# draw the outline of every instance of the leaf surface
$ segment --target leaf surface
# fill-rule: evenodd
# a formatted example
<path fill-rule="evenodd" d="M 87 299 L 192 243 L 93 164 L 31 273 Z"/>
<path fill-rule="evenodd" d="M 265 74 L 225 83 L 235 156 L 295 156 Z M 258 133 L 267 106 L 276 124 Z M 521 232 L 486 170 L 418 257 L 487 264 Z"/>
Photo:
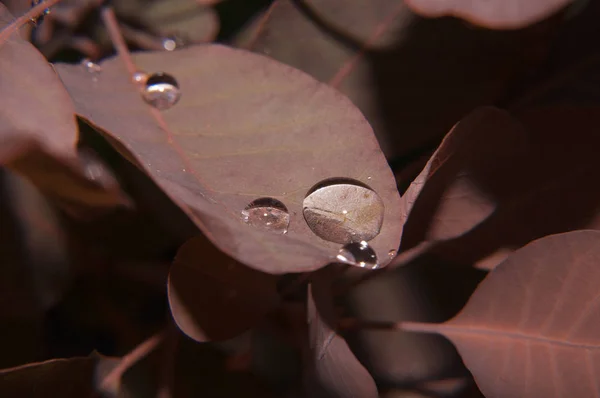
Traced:
<path fill-rule="evenodd" d="M 600 186 L 589 182 L 600 179 L 600 160 L 595 153 L 600 141 L 597 131 L 600 121 L 597 107 L 542 107 L 525 111 L 516 115 L 518 119 L 501 110 L 493 108 L 480 108 L 458 123 L 449 133 L 421 173 L 411 185 L 402 199 L 403 212 L 407 217 L 402 240 L 402 249 L 410 249 L 425 241 L 437 243 L 433 249 L 440 256 L 455 263 L 470 264 L 489 269 L 494 267 L 516 249 L 535 239 L 551 234 L 580 229 L 600 229 Z"/>
<path fill-rule="evenodd" d="M 91 396 L 94 391 L 94 372 L 99 358 L 89 357 L 61 359 L 54 359 L 43 362 L 29 364 L 13 368 L 0 370 L 0 395 L 7 397 L 40 398 L 54 396 L 68 398 L 78 398 Z"/>
<path fill-rule="evenodd" d="M 493 0 L 489 1 L 483 0 L 478 1 L 456 0 L 407 0 L 406 3 L 415 11 L 426 16 L 437 17 L 450 15 L 460 17 L 478 25 L 499 29 L 513 29 L 523 27 L 541 20 L 551 15 L 572 2 L 574 0 Z"/>
<path fill-rule="evenodd" d="M 550 37 L 555 25 L 551 22 L 516 32 L 503 32 L 468 28 L 462 21 L 446 19 L 434 20 L 424 19 L 413 13 L 402 0 L 328 0 L 310 1 L 277 0 L 267 12 L 253 23 L 233 41 L 236 46 L 248 48 L 302 70 L 319 80 L 333 86 L 349 97 L 364 114 L 372 126 L 386 156 L 391 157 L 414 156 L 437 145 L 453 124 L 476 106 L 492 103 L 504 97 L 509 84 L 545 58 Z"/>
<path fill-rule="evenodd" d="M 321 278 L 314 278 L 314 282 L 309 286 L 308 301 L 308 312 L 310 359 L 306 380 L 307 396 L 323 398 L 331 397 L 344 398 L 375 398 L 379 396 L 374 380 L 365 368 L 354 355 L 343 337 L 334 330 L 331 325 L 335 323 L 335 312 L 332 299 L 329 275 L 321 271 Z"/>
<path fill-rule="evenodd" d="M 197 341 L 222 340 L 233 338 L 255 325 L 270 310 L 278 303 L 277 277 L 249 268 L 225 255 L 214 247 L 205 237 L 201 236 L 189 240 L 180 248 L 170 271 L 168 285 L 168 294 L 171 311 L 176 323 L 183 332 Z"/>
<path fill-rule="evenodd" d="M 138 53 L 133 56 L 137 67 L 148 72 L 166 71 L 177 79 L 182 91 L 181 99 L 173 108 L 160 112 L 146 104 L 119 59 L 113 58 L 102 63 L 103 72 L 95 83 L 81 66 L 58 64 L 56 68 L 75 102 L 78 114 L 120 142 L 135 158 L 137 162 L 196 223 L 213 243 L 237 260 L 260 270 L 275 273 L 314 270 L 326 264 L 337 254 L 339 247 L 316 236 L 303 219 L 302 202 L 310 188 L 328 178 L 352 178 L 371 187 L 383 200 L 385 209 L 382 232 L 369 243 L 379 253 L 385 253 L 398 245 L 401 228 L 399 209 L 399 197 L 391 171 L 367 122 L 357 109 L 343 96 L 299 71 L 258 55 L 217 45 L 191 46 L 175 52 Z M 241 213 L 248 204 L 263 196 L 280 200 L 291 214 L 288 233 L 283 235 L 257 229 L 245 223 Z"/>
<path fill-rule="evenodd" d="M 115 11 L 119 16 L 139 21 L 143 26 L 147 27 L 148 31 L 162 38 L 171 38 L 176 41 L 180 40 L 188 44 L 212 41 L 217 35 L 219 28 L 219 21 L 215 11 L 196 0 L 172 0 L 168 2 L 160 1 L 147 2 L 137 1 L 115 2 Z"/>
<path fill-rule="evenodd" d="M 0 101 L 0 164 L 11 168 L 28 178 L 46 194 L 60 201 L 63 205 L 73 207 L 77 205 L 110 207 L 127 202 L 116 184 L 105 184 L 86 177 L 87 167 L 79 158 L 76 148 L 78 137 L 73 104 L 68 94 L 48 62 L 31 44 L 20 37 L 18 33 L 14 33 L 4 43 L 0 43 L 0 86 L 3 92 Z M 8 26 L 14 19 L 4 6 L 0 4 L 0 29 Z"/>
<path fill-rule="evenodd" d="M 504 262 L 492 271 L 478 287 L 461 313 L 446 323 L 436 325 L 408 324 L 409 329 L 435 331 L 449 338 L 456 346 L 484 395 L 489 398 L 520 397 L 600 397 L 600 339 L 598 332 L 600 325 L 600 296 L 597 291 L 600 280 L 600 231 L 581 230 L 546 237 L 535 241 L 514 253 Z"/>

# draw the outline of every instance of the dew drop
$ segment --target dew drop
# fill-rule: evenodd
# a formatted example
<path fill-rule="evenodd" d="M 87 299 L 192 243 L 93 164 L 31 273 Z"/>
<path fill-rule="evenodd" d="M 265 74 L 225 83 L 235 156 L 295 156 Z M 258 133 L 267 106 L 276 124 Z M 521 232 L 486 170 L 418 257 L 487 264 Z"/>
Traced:
<path fill-rule="evenodd" d="M 148 78 L 148 74 L 144 72 L 140 71 L 136 72 L 132 75 L 132 81 L 137 84 L 143 84 L 145 85 Z"/>
<path fill-rule="evenodd" d="M 241 213 L 244 222 L 254 227 L 273 232 L 283 234 L 287 233 L 288 228 L 290 221 L 290 215 L 285 205 L 281 202 L 272 198 L 261 198 L 255 200 L 248 205 L 246 207 Z"/>
<path fill-rule="evenodd" d="M 377 193 L 365 185 L 357 181 L 348 179 L 328 179 L 316 185 L 309 193 L 303 201 L 303 215 L 309 227 L 316 235 L 325 240 L 343 244 L 371 240 L 379 234 L 383 223 L 384 205 L 382 200 Z"/>
<path fill-rule="evenodd" d="M 92 77 L 92 81 L 97 81 L 98 77 L 102 71 L 102 67 L 89 59 L 85 58 L 87 59 L 81 60 L 81 64 L 85 69 Z"/>
<path fill-rule="evenodd" d="M 397 251 L 394 249 L 390 249 L 388 253 L 388 257 L 392 258 L 396 256 Z"/>
<path fill-rule="evenodd" d="M 378 268 L 376 253 L 365 240 L 360 242 L 354 242 L 347 244 L 340 249 L 336 258 L 340 262 L 367 269 L 374 269 Z"/>
<path fill-rule="evenodd" d="M 43 22 L 44 16 L 50 14 L 50 8 L 45 8 L 47 9 L 44 9 L 41 15 L 37 17 L 29 19 L 36 26 L 41 23 Z M 44 1 L 46 0 L 32 0 L 31 3 L 31 8 L 32 8 L 38 5 Z"/>
<path fill-rule="evenodd" d="M 165 110 L 173 106 L 179 101 L 181 94 L 178 83 L 175 78 L 170 75 L 161 72 L 161 73 L 152 74 L 147 78 L 143 95 L 145 101 L 154 107 L 160 110 Z"/>
<path fill-rule="evenodd" d="M 177 43 L 174 39 L 170 38 L 166 38 L 162 40 L 162 44 L 163 48 L 167 51 L 172 51 L 176 49 L 177 47 Z"/>

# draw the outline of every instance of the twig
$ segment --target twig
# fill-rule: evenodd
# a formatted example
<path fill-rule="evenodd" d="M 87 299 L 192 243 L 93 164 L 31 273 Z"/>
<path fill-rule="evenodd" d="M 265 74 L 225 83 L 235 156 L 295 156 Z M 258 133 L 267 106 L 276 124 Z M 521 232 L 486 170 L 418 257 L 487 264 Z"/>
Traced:
<path fill-rule="evenodd" d="M 160 367 L 160 372 L 158 375 L 159 381 L 159 385 L 156 398 L 171 398 L 174 385 L 174 372 L 177 352 L 179 344 L 179 339 L 180 333 L 178 328 L 175 324 L 170 311 L 167 317 L 168 317 L 163 349 L 161 354 L 163 357 Z"/>
<path fill-rule="evenodd" d="M 99 388 L 101 391 L 109 389 L 112 384 L 116 383 L 129 368 L 153 351 L 162 341 L 164 337 L 162 332 L 151 337 L 139 345 L 120 360 L 119 364 L 108 373 L 100 383 Z"/>
<path fill-rule="evenodd" d="M 399 2 L 397 8 L 392 12 L 389 15 L 383 22 L 378 25 L 374 32 L 361 47 L 357 53 L 347 62 L 346 62 L 330 80 L 328 84 L 337 89 L 345 79 L 354 69 L 359 61 L 364 55 L 367 50 L 382 36 L 392 23 L 400 14 L 401 12 L 405 10 L 404 2 Z"/>
<path fill-rule="evenodd" d="M 107 29 L 110 38 L 117 52 L 117 53 L 124 63 L 127 70 L 130 76 L 132 76 L 138 71 L 129 52 L 127 45 L 120 30 L 118 22 L 112 7 L 103 7 L 101 11 L 101 17 Z"/>
<path fill-rule="evenodd" d="M 361 320 L 354 318 L 345 318 L 338 321 L 338 329 L 345 330 L 367 329 L 386 330 L 402 330 L 402 325 L 398 322 L 372 321 Z"/>
<path fill-rule="evenodd" d="M 258 38 L 263 31 L 273 12 L 280 1 L 276 0 L 271 3 L 271 4 L 265 13 L 262 17 L 257 27 L 252 36 L 248 41 L 248 42 L 244 47 L 248 50 L 252 50 L 257 42 Z"/>
<path fill-rule="evenodd" d="M 345 318 L 338 321 L 337 326 L 339 330 L 365 329 L 386 330 L 399 330 L 407 332 L 424 333 L 437 333 L 444 328 L 444 324 L 429 323 L 406 321 L 395 322 L 379 321 L 370 321 L 353 318 Z"/>
<path fill-rule="evenodd" d="M 153 35 L 141 31 L 121 23 L 119 24 L 120 30 L 125 38 L 131 43 L 136 45 L 143 49 L 148 50 L 165 50 L 161 39 Z"/>
<path fill-rule="evenodd" d="M 9 39 L 8 38 L 24 25 L 34 18 L 38 17 L 47 9 L 61 1 L 62 0 L 47 0 L 31 8 L 28 12 L 17 18 L 10 24 L 3 29 L 0 33 L 0 46 Z"/>

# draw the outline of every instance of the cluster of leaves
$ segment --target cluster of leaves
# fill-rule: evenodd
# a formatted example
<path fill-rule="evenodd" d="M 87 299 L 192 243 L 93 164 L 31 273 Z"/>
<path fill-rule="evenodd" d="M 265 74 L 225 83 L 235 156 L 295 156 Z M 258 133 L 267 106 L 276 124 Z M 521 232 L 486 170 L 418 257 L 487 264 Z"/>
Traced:
<path fill-rule="evenodd" d="M 271 1 L 138 0 L 114 1 L 114 9 L 100 1 L 49 0 L 30 9 L 29 2 L 14 0 L 0 3 L 0 289 L 0 395 L 8 397 L 152 397 L 225 396 L 348 397 L 600 397 L 600 189 L 600 162 L 594 153 L 600 142 L 597 76 L 599 56 L 579 39 L 597 34 L 598 3 L 563 0 L 462 1 L 458 0 L 279 0 Z M 303 219 L 303 199 L 314 184 L 333 178 L 355 179 L 375 190 L 386 205 L 382 230 L 370 243 L 383 267 L 373 272 L 334 263 L 339 245 L 317 237 Z M 278 234 L 248 226 L 240 215 L 247 204 L 264 196 L 284 202 L 291 220 L 286 234 Z M 181 99 L 169 109 L 159 110 L 144 101 L 136 72 L 172 74 L 181 88 Z M 27 23 L 53 5 L 43 22 Z M 69 63 L 86 57 L 99 63 Z"/>

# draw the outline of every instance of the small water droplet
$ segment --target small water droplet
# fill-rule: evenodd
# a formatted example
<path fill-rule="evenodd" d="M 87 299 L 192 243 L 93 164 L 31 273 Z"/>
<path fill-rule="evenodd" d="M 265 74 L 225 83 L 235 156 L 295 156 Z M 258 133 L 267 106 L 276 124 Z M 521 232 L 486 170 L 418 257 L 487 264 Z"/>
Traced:
<path fill-rule="evenodd" d="M 336 258 L 339 261 L 346 264 L 368 269 L 378 269 L 377 258 L 376 254 L 366 241 L 362 241 L 360 242 L 354 242 L 347 244 L 340 249 Z"/>
<path fill-rule="evenodd" d="M 309 227 L 316 235 L 325 240 L 341 244 L 371 240 L 379 234 L 383 223 L 384 209 L 383 201 L 376 192 L 358 181 L 347 179 L 330 179 L 317 184 L 309 193 L 303 201 L 303 211 L 304 217 Z"/>
<path fill-rule="evenodd" d="M 372 178 L 373 177 L 369 176 L 368 175 L 367 180 L 371 180 Z"/>
<path fill-rule="evenodd" d="M 165 50 L 168 51 L 172 51 L 176 49 L 177 47 L 177 43 L 174 39 L 170 38 L 164 38 L 162 41 L 162 45 Z"/>
<path fill-rule="evenodd" d="M 148 78 L 148 74 L 144 72 L 140 71 L 136 72 L 132 75 L 132 81 L 137 84 L 146 84 L 146 82 Z"/>
<path fill-rule="evenodd" d="M 29 19 L 36 26 L 44 21 L 44 16 L 50 14 L 50 8 L 45 8 L 47 9 L 44 9 L 41 15 L 37 17 Z M 46 0 L 32 0 L 31 3 L 31 8 L 32 8 Z"/>
<path fill-rule="evenodd" d="M 178 83 L 175 78 L 170 75 L 161 72 L 161 73 L 152 74 L 146 79 L 144 92 L 143 96 L 145 101 L 154 107 L 160 110 L 165 110 L 173 106 L 179 101 L 181 94 Z"/>
<path fill-rule="evenodd" d="M 81 64 L 85 69 L 92 77 L 92 81 L 97 81 L 98 77 L 102 71 L 102 67 L 89 59 L 86 58 L 81 61 Z"/>
<path fill-rule="evenodd" d="M 391 258 L 395 257 L 397 252 L 395 249 L 391 249 L 388 253 L 388 256 Z"/>
<path fill-rule="evenodd" d="M 284 234 L 286 234 L 290 221 L 290 215 L 285 205 L 281 202 L 272 198 L 261 198 L 253 201 L 241 212 L 244 222 L 255 227 L 274 232 Z"/>

